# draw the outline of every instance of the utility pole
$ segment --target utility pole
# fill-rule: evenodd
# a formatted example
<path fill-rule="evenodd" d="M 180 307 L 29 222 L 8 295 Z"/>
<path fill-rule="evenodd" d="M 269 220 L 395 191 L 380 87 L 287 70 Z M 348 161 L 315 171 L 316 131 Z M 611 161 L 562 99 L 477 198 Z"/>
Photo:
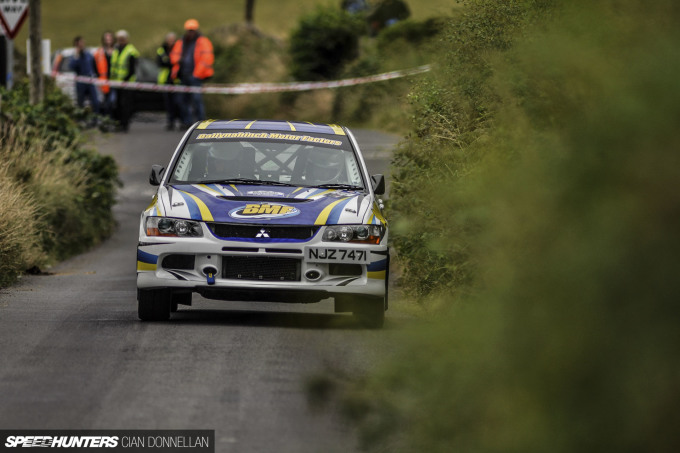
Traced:
<path fill-rule="evenodd" d="M 30 66 L 31 70 L 30 83 L 30 103 L 33 105 L 43 102 L 44 94 L 42 67 L 41 63 L 42 55 L 41 15 L 41 9 L 40 0 L 29 0 L 29 21 L 30 51 L 31 57 Z"/>
<path fill-rule="evenodd" d="M 246 0 L 245 16 L 245 20 L 248 26 L 252 26 L 253 24 L 253 13 L 255 4 L 255 0 Z"/>

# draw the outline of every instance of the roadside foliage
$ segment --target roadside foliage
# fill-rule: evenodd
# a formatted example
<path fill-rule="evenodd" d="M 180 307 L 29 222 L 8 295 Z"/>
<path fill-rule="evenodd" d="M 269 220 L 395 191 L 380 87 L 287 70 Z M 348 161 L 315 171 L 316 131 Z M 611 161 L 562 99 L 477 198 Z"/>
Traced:
<path fill-rule="evenodd" d="M 291 31 L 290 39 L 286 42 L 247 26 L 234 24 L 210 30 L 207 35 L 215 45 L 215 74 L 211 83 L 226 83 L 285 82 L 315 80 L 330 80 L 368 76 L 391 71 L 412 68 L 432 62 L 427 51 L 444 24 L 440 19 L 406 20 L 384 29 L 375 36 L 370 36 L 367 20 L 362 14 L 351 15 L 341 10 L 337 4 L 314 7 L 302 15 Z M 371 127 L 402 133 L 408 123 L 408 115 L 403 107 L 412 82 L 408 78 L 337 89 L 325 89 L 302 92 L 267 93 L 232 96 L 205 96 L 206 108 L 211 118 L 268 118 L 345 124 L 351 126 Z"/>
<path fill-rule="evenodd" d="M 394 241 L 402 268 L 402 286 L 433 317 L 407 333 L 395 357 L 361 383 L 348 384 L 337 378 L 313 386 L 326 395 L 338 386 L 346 387 L 340 406 L 359 426 L 363 444 L 369 450 L 398 452 L 503 451 L 532 452 L 615 451 L 679 451 L 680 365 L 676 357 L 680 344 L 680 282 L 675 275 L 680 267 L 680 159 L 679 148 L 680 86 L 676 81 L 680 62 L 680 5 L 671 1 L 514 1 L 478 0 L 467 2 L 462 17 L 451 22 L 439 47 L 438 69 L 412 92 L 414 127 L 395 158 L 390 218 L 396 220 Z"/>
<path fill-rule="evenodd" d="M 94 150 L 85 148 L 81 125 L 91 119 L 88 113 L 73 106 L 70 100 L 54 87 L 48 87 L 45 102 L 33 107 L 28 103 L 28 90 L 26 82 L 18 82 L 10 92 L 2 91 L 2 110 L 0 114 L 0 261 L 0 287 L 12 283 L 25 269 L 39 271 L 49 264 L 83 251 L 110 235 L 114 227 L 112 208 L 115 202 L 115 190 L 118 183 L 116 164 L 110 156 L 103 156 Z"/>

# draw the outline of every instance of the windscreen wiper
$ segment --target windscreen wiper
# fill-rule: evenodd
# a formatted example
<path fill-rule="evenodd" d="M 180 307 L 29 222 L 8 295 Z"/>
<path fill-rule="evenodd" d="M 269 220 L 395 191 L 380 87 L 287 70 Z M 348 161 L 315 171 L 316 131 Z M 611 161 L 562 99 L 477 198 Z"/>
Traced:
<path fill-rule="evenodd" d="M 265 185 L 288 186 L 295 186 L 295 185 L 287 183 L 275 181 L 261 180 L 246 178 L 231 178 L 229 179 L 223 179 L 215 180 L 201 181 L 201 184 L 233 184 L 256 185 Z"/>
<path fill-rule="evenodd" d="M 330 189 L 353 190 L 357 191 L 362 190 L 364 190 L 364 188 L 360 186 L 345 184 L 339 184 L 331 183 L 333 184 L 328 184 L 314 185 L 313 187 L 323 188 Z"/>

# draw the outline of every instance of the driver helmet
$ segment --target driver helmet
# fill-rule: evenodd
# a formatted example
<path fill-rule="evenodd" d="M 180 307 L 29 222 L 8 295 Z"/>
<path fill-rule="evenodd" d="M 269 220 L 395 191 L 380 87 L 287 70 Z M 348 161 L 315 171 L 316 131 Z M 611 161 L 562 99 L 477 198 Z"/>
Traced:
<path fill-rule="evenodd" d="M 228 178 L 237 177 L 239 173 L 239 149 L 233 146 L 217 147 L 212 146 L 208 152 L 206 166 L 206 175 L 212 178 Z"/>
<path fill-rule="evenodd" d="M 342 172 L 344 168 L 343 161 L 343 152 L 339 150 L 320 148 L 311 149 L 308 159 L 308 177 L 311 182 L 324 183 L 335 182 Z"/>

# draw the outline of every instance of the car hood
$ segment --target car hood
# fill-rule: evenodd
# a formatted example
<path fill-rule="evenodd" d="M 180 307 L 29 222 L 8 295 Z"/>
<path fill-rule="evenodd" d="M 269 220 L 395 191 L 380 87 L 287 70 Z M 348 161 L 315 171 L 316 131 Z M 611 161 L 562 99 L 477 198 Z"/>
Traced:
<path fill-rule="evenodd" d="M 385 224 L 384 220 L 373 197 L 362 192 L 308 187 L 297 187 L 258 185 L 181 184 L 179 185 L 161 186 L 148 209 L 146 214 L 189 219 L 210 222 L 295 225 L 368 224 Z"/>

